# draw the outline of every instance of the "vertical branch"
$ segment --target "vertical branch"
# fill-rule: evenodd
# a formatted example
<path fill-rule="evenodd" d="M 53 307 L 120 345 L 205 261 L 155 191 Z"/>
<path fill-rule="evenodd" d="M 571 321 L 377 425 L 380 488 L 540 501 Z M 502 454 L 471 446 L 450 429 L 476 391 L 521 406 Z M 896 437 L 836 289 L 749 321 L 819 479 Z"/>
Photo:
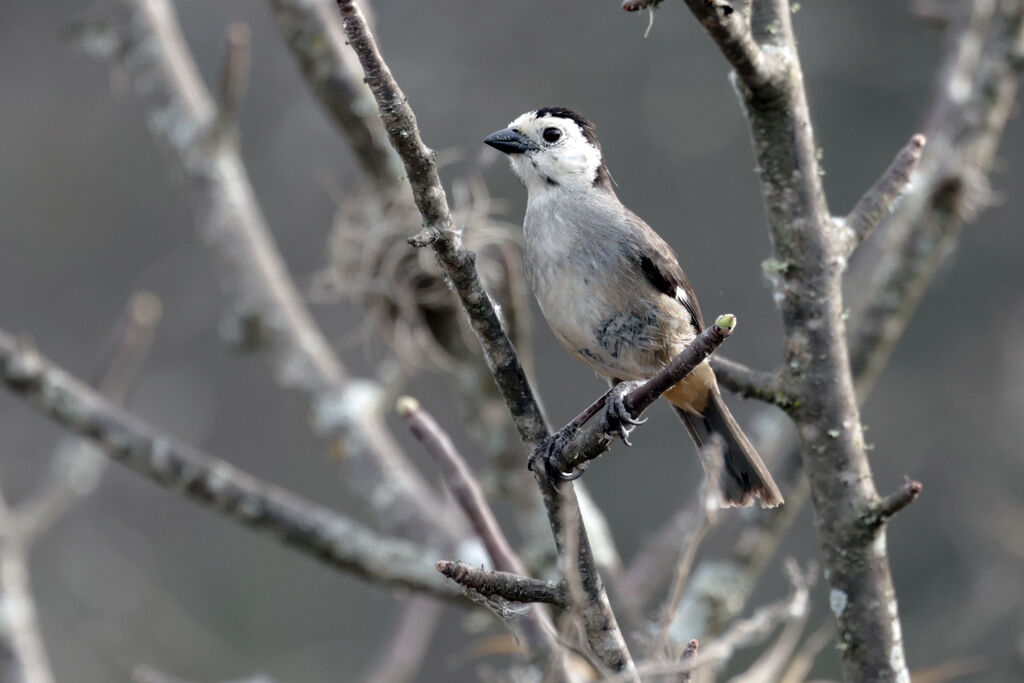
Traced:
<path fill-rule="evenodd" d="M 949 27 L 947 54 L 937 80 L 924 131 L 929 141 L 915 172 L 912 184 L 880 229 L 878 259 L 864 267 L 849 290 L 860 294 L 850 318 L 850 360 L 860 402 L 864 401 L 909 322 L 915 308 L 956 241 L 961 227 L 980 211 L 998 145 L 1015 101 L 1021 65 L 1017 57 L 1024 48 L 1024 3 L 975 2 L 962 8 L 963 14 Z M 776 469 L 780 485 L 786 493 L 787 503 L 782 509 L 762 513 L 743 530 L 728 556 L 709 561 L 708 567 L 732 576 L 729 600 L 718 594 L 723 583 L 710 581 L 695 585 L 689 598 L 696 606 L 692 616 L 702 615 L 696 632 L 716 634 L 739 615 L 763 569 L 810 492 L 802 476 L 798 450 L 784 444 Z M 966 96 L 960 96 L 953 83 L 970 85 Z"/>
<path fill-rule="evenodd" d="M 20 683 L 54 683 L 54 679 L 40 631 L 35 605 L 32 595 L 28 565 L 28 542 L 20 532 L 18 521 L 0 494 L 0 602 L 0 630 L 3 634 L 0 640 L 0 653 L 0 673 L 5 681 L 16 681 Z"/>
<path fill-rule="evenodd" d="M 754 31 L 762 44 L 770 44 L 782 63 L 781 76 L 767 88 L 738 69 L 733 80 L 748 118 L 768 225 L 776 258 L 783 266 L 780 275 L 781 308 L 784 325 L 787 375 L 783 384 L 798 402 L 792 412 L 801 442 L 802 461 L 810 483 L 816 523 L 832 594 L 842 596 L 842 609 L 835 609 L 846 680 L 908 681 L 897 608 L 882 526 L 869 527 L 863 520 L 879 502 L 866 453 L 846 343 L 840 282 L 846 259 L 842 241 L 836 233 L 821 183 L 814 135 L 787 0 L 763 3 L 754 18 Z"/>

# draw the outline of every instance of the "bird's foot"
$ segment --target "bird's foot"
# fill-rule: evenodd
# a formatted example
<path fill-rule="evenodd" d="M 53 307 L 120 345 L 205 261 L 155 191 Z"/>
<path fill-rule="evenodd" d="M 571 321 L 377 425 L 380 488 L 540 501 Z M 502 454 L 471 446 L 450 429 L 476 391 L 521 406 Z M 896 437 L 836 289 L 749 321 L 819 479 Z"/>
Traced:
<path fill-rule="evenodd" d="M 634 418 L 625 404 L 625 397 L 634 390 L 645 383 L 641 381 L 629 381 L 616 384 L 609 392 L 605 414 L 605 431 L 610 434 L 617 433 L 628 447 L 632 445 L 628 437 L 636 426 L 645 423 L 648 418 L 638 419 Z"/>
<path fill-rule="evenodd" d="M 545 473 L 549 476 L 565 481 L 571 481 L 580 477 L 586 469 L 586 465 L 582 465 L 565 472 L 561 465 L 565 448 L 578 428 L 573 423 L 564 427 L 541 442 L 531 454 L 528 460 L 528 469 L 534 472 L 537 465 L 537 460 L 542 459 Z"/>

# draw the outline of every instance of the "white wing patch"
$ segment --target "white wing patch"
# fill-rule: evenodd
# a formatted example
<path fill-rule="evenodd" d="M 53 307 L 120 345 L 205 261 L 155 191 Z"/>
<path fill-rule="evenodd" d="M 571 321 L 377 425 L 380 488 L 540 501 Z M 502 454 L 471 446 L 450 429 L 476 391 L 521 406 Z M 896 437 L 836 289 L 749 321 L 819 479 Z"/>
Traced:
<path fill-rule="evenodd" d="M 686 291 L 681 287 L 677 286 L 675 294 L 675 298 L 685 303 L 689 303 L 689 297 Z"/>

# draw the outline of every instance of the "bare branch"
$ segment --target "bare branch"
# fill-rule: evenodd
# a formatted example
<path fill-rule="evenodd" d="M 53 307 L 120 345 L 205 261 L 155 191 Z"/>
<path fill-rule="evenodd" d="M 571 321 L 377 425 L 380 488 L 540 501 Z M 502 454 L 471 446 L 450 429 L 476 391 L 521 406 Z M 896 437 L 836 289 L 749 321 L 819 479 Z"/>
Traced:
<path fill-rule="evenodd" d="M 920 482 L 914 481 L 908 479 L 903 487 L 882 499 L 874 506 L 870 514 L 865 517 L 863 521 L 870 527 L 876 527 L 884 524 L 896 514 L 914 502 L 920 494 L 923 487 Z"/>
<path fill-rule="evenodd" d="M 473 255 L 463 246 L 460 229 L 453 223 L 431 150 L 422 142 L 413 111 L 384 61 L 362 14 L 353 0 L 339 0 L 346 34 L 364 69 L 366 80 L 374 95 L 391 142 L 405 166 L 415 202 L 423 218 L 425 228 L 411 241 L 416 247 L 432 246 L 463 305 L 482 345 L 490 368 L 512 413 L 521 436 L 527 444 L 535 445 L 548 434 L 547 425 L 516 354 L 487 293 L 484 289 L 474 266 Z"/>
<path fill-rule="evenodd" d="M 728 683 L 760 683 L 764 681 L 778 681 L 780 676 L 793 654 L 800 641 L 809 613 L 808 606 L 798 606 L 788 615 L 783 629 L 772 645 L 765 649 L 754 663 L 749 666 L 742 674 L 732 678 Z M 789 566 L 789 571 L 795 571 L 795 567 Z"/>
<path fill-rule="evenodd" d="M 387 142 L 387 137 L 378 117 L 372 96 L 365 84 L 362 70 L 351 51 L 345 45 L 346 40 L 336 10 L 328 3 L 315 0 L 268 0 L 279 31 L 298 64 L 302 74 L 325 109 L 344 132 L 363 170 L 382 187 L 389 188 L 398 184 L 402 178 L 403 169 L 400 161 Z"/>
<path fill-rule="evenodd" d="M 780 373 L 755 370 L 743 364 L 716 354 L 710 361 L 719 384 L 729 390 L 745 398 L 753 398 L 776 406 L 784 410 L 792 408 L 793 400 L 785 390 Z"/>
<path fill-rule="evenodd" d="M 248 84 L 251 50 L 250 42 L 251 36 L 248 26 L 237 22 L 227 28 L 225 41 L 226 45 L 224 62 L 219 89 L 212 135 L 219 144 L 234 144 L 237 140 L 238 112 Z"/>
<path fill-rule="evenodd" d="M 26 545 L 30 544 L 66 514 L 80 498 L 90 494 L 97 486 L 107 462 L 87 441 L 70 437 L 59 444 L 51 462 L 49 475 L 37 491 L 25 497 L 13 513 L 12 520 L 19 526 L 19 533 Z M 112 335 L 111 348 L 105 355 L 104 364 L 94 384 L 99 393 L 115 405 L 121 403 L 149 351 L 162 314 L 160 299 L 148 292 L 139 292 L 132 296 Z"/>
<path fill-rule="evenodd" d="M 802 573 L 794 562 L 787 565 L 787 574 L 792 586 L 790 595 L 784 600 L 760 608 L 746 619 L 734 622 L 727 631 L 709 644 L 705 641 L 696 655 L 684 658 L 677 662 L 640 662 L 638 669 L 643 676 L 680 674 L 706 666 L 713 666 L 728 661 L 736 650 L 752 645 L 763 640 L 781 623 L 787 623 L 792 620 L 805 620 L 809 607 L 809 592 L 815 581 L 815 569 L 813 564 Z M 611 681 L 621 681 L 617 676 Z"/>
<path fill-rule="evenodd" d="M 436 600 L 422 596 L 414 595 L 406 599 L 402 605 L 397 623 L 375 658 L 375 662 L 368 672 L 361 678 L 362 683 L 403 683 L 416 679 L 441 615 L 441 604 Z"/>
<path fill-rule="evenodd" d="M 162 672 L 148 665 L 140 665 L 132 672 L 132 680 L 136 683 L 191 683 L 189 682 Z M 258 674 L 251 677 L 229 681 L 224 681 L 221 683 L 276 683 L 275 680 L 265 675 Z"/>
<path fill-rule="evenodd" d="M 658 636 L 652 649 L 653 653 L 660 653 L 669 641 L 670 627 L 677 614 L 679 605 L 698 549 L 712 523 L 709 517 L 709 507 L 704 504 L 705 513 L 683 546 L 669 595 L 662 607 L 658 627 Z M 709 491 L 713 481 L 717 483 L 717 477 L 709 478 L 705 489 Z"/>
<path fill-rule="evenodd" d="M 54 679 L 39 625 L 35 602 L 33 598 L 28 563 L 28 545 L 19 532 L 19 525 L 0 493 L 0 597 L 3 607 L 0 611 L 0 673 L 5 681 L 12 681 L 20 683 L 54 683 Z"/>
<path fill-rule="evenodd" d="M 405 396 L 397 401 L 398 412 L 438 466 L 447 487 L 481 539 L 493 564 L 498 570 L 518 574 L 526 573 L 523 565 L 502 531 L 488 503 L 481 487 L 447 434 L 427 411 L 423 410 L 415 399 Z M 539 610 L 533 610 L 523 621 L 523 628 L 530 652 L 539 658 L 549 659 L 560 656 L 561 648 L 554 638 L 555 629 L 547 615 Z"/>
<path fill-rule="evenodd" d="M 372 582 L 405 586 L 448 598 L 454 596 L 451 587 L 438 577 L 429 558 L 437 552 L 412 542 L 382 536 L 333 511 L 303 499 L 279 487 L 261 481 L 220 460 L 173 439 L 113 405 L 31 349 L 0 330 L 0 379 L 9 389 L 66 428 L 93 441 L 117 461 L 157 483 L 249 527 L 270 533 L 286 544 L 331 565 L 356 574 Z"/>
<path fill-rule="evenodd" d="M 846 227 L 847 235 L 844 240 L 844 250 L 849 254 L 871 233 L 879 222 L 888 214 L 908 183 L 921 158 L 926 142 L 925 136 L 917 133 L 900 152 L 884 173 L 858 202 L 851 212 L 842 221 L 842 227 Z"/>
<path fill-rule="evenodd" d="M 565 609 L 570 607 L 566 584 L 540 580 L 508 572 L 490 570 L 482 567 L 474 567 L 458 561 L 440 561 L 436 563 L 437 570 L 460 585 L 485 596 L 496 596 L 510 601 L 524 603 L 546 603 Z"/>
<path fill-rule="evenodd" d="M 834 626 L 831 619 L 827 619 L 813 632 L 808 636 L 804 643 L 792 658 L 779 678 L 779 683 L 804 683 L 818 656 L 833 639 Z"/>
<path fill-rule="evenodd" d="M 484 351 L 490 369 L 511 413 L 523 442 L 533 447 L 550 434 L 546 421 L 516 354 L 487 293 L 483 288 L 473 262 L 473 256 L 463 245 L 459 229 L 454 225 L 430 150 L 422 142 L 413 111 L 385 63 L 362 14 L 353 0 L 339 0 L 345 32 L 363 67 L 367 82 L 373 92 L 392 144 L 405 165 L 415 201 L 426 227 L 410 242 L 416 246 L 432 246 L 461 301 Z M 580 521 L 578 531 L 580 572 L 584 576 L 588 603 L 579 606 L 590 646 L 596 656 L 612 671 L 624 671 L 635 679 L 635 667 L 608 601 L 585 529 Z M 548 520 L 560 552 L 563 546 L 562 505 L 579 506 L 571 485 L 553 486 L 544 468 L 539 466 L 534 472 L 548 515 Z M 580 520 L 579 510 L 574 510 L 573 519 Z"/>
<path fill-rule="evenodd" d="M 449 436 L 440 426 L 429 412 L 423 409 L 415 398 L 404 396 L 397 401 L 397 411 L 438 467 L 447 487 L 481 539 L 495 568 L 502 571 L 521 574 L 525 571 L 522 563 L 502 531 L 478 482 Z"/>
<path fill-rule="evenodd" d="M 728 3 L 705 0 L 684 0 L 695 17 L 710 35 L 736 73 L 741 82 L 752 91 L 767 97 L 777 89 L 783 71 L 777 58 L 770 58 L 756 43 L 743 13 L 734 11 Z"/>
<path fill-rule="evenodd" d="M 688 663 L 689 660 L 695 657 L 699 654 L 699 642 L 695 639 L 691 639 L 685 648 L 680 658 L 680 663 Z M 693 669 L 687 669 L 680 674 L 679 683 L 691 683 Z"/>
<path fill-rule="evenodd" d="M 439 523 L 437 511 L 442 509 L 438 498 L 412 466 L 385 428 L 380 389 L 375 383 L 351 379 L 312 318 L 277 251 L 236 146 L 208 144 L 215 138 L 216 107 L 199 75 L 168 0 L 122 0 L 101 27 L 105 40 L 88 41 L 93 48 L 103 47 L 128 76 L 143 104 L 151 133 L 173 153 L 190 194 L 200 234 L 222 260 L 225 287 L 234 301 L 223 332 L 237 345 L 245 347 L 270 346 L 272 367 L 280 384 L 301 394 L 308 403 L 313 428 L 319 435 L 336 441 L 336 448 L 346 454 L 342 464 L 352 475 L 349 488 L 374 506 L 375 518 L 389 530 L 420 537 L 434 537 L 454 545 L 464 530 L 459 523 Z"/>
<path fill-rule="evenodd" d="M 914 185 L 883 224 L 878 259 L 856 274 L 856 282 L 850 289 L 860 295 L 851 317 L 850 355 L 859 401 L 865 400 L 928 285 L 956 241 L 961 226 L 970 218 L 961 200 L 951 201 L 950 188 L 963 188 L 953 196 L 969 197 L 987 184 L 998 143 L 1012 109 L 1018 84 L 1021 20 L 1022 3 L 979 3 L 955 6 L 969 11 L 965 21 L 955 23 L 948 40 L 949 47 L 924 130 L 929 142 L 916 173 Z M 780 509 L 762 512 L 743 531 L 726 557 L 710 559 L 696 569 L 697 578 L 712 573 L 730 576 L 728 600 L 719 595 L 722 581 L 694 581 L 692 594 L 685 599 L 694 603 L 693 617 L 700 632 L 716 634 L 742 611 L 761 573 L 810 493 L 801 471 L 799 451 L 788 444 L 773 449 L 782 452 L 774 471 L 788 503 Z M 641 570 L 644 577 L 657 574 L 648 566 L 664 555 L 644 554 L 645 566 L 632 566 L 627 576 Z M 950 83 L 971 84 L 967 97 L 958 96 Z M 770 449 L 759 443 L 759 450 L 767 456 Z"/>
<path fill-rule="evenodd" d="M 792 414 L 801 443 L 801 456 L 813 493 L 815 524 L 831 590 L 842 594 L 858 596 L 836 613 L 844 674 L 850 680 L 896 681 L 908 678 L 890 565 L 884 545 L 877 545 L 873 533 L 853 533 L 856 520 L 878 501 L 861 429 L 861 422 L 845 337 L 841 283 L 847 255 L 839 247 L 821 179 L 817 147 L 787 1 L 777 0 L 759 8 L 757 21 L 770 20 L 770 24 L 758 28 L 759 36 L 784 63 L 779 86 L 769 98 L 739 77 L 737 87 L 750 130 L 775 261 L 786 265 L 778 275 L 778 288 L 785 338 L 786 385 L 791 387 L 795 402 Z"/>
<path fill-rule="evenodd" d="M 665 392 L 687 376 L 717 348 L 733 330 L 736 324 L 735 316 L 728 314 L 718 317 L 714 323 L 703 331 L 663 369 L 625 397 L 624 402 L 633 417 L 637 417 Z M 561 450 L 562 460 L 554 465 L 563 472 L 572 472 L 607 451 L 616 436 L 606 432 L 600 421 L 589 422 L 589 426 L 583 427 L 607 403 L 607 392 L 565 427 L 568 437 Z"/>

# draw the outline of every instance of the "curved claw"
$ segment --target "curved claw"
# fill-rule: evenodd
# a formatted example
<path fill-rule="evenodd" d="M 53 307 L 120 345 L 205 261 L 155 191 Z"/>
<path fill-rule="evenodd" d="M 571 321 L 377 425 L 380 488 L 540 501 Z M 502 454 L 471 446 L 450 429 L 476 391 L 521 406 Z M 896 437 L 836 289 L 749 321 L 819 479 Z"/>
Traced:
<path fill-rule="evenodd" d="M 626 407 L 624 399 L 626 395 L 641 383 L 637 382 L 623 382 L 614 387 L 607 403 L 605 418 L 608 431 L 616 433 L 628 447 L 632 445 L 629 439 L 629 435 L 633 431 L 632 427 L 640 425 L 646 422 L 648 418 L 634 418 Z"/>
<path fill-rule="evenodd" d="M 556 475 L 561 481 L 573 481 L 581 477 L 587 468 L 584 464 L 566 472 L 559 469 L 555 469 Z"/>

